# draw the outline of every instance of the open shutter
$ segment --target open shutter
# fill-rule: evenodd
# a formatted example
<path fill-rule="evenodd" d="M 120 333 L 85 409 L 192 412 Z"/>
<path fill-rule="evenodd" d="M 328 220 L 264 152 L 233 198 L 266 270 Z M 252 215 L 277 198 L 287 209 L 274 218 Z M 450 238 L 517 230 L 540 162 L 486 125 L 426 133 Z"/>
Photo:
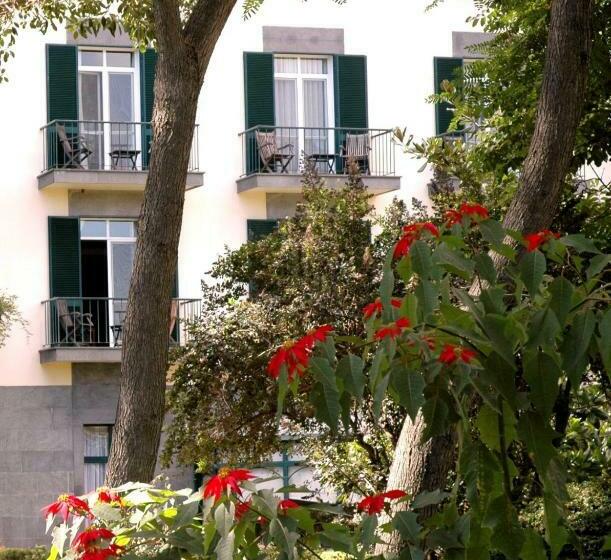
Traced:
<path fill-rule="evenodd" d="M 154 49 L 148 48 L 145 52 L 140 54 L 140 89 L 141 121 L 146 124 L 142 124 L 142 165 L 145 170 L 148 166 L 152 136 L 152 131 L 150 123 L 152 119 L 152 115 L 154 102 L 154 91 L 155 71 L 157 59 L 157 54 Z"/>
<path fill-rule="evenodd" d="M 48 217 L 50 297 L 80 298 L 81 294 L 81 263 L 79 218 L 70 217 Z"/>
<path fill-rule="evenodd" d="M 249 129 L 258 126 L 274 127 L 275 123 L 274 104 L 274 62 L 272 53 L 244 52 L 244 89 L 245 111 L 245 128 Z M 247 133 L 244 140 L 247 173 L 254 173 L 259 168 L 259 160 L 254 131 Z"/>
<path fill-rule="evenodd" d="M 78 52 L 75 45 L 65 45 L 47 44 L 46 49 L 47 95 L 47 121 L 71 121 L 69 122 L 61 122 L 65 127 L 68 135 L 79 133 L 77 119 L 79 115 L 78 104 Z M 58 141 L 55 127 L 48 127 L 47 132 L 46 144 L 47 150 L 47 168 L 54 168 L 64 161 L 63 151 Z"/>
<path fill-rule="evenodd" d="M 456 79 L 458 69 L 462 68 L 463 62 L 463 58 L 441 57 L 434 57 L 434 90 L 436 94 L 442 93 L 441 84 L 444 80 L 452 81 Z M 448 103 L 439 103 L 435 105 L 436 131 L 437 135 L 447 132 L 450 123 L 453 117 L 452 105 Z"/>
<path fill-rule="evenodd" d="M 368 129 L 367 65 L 367 56 L 355 55 L 334 55 L 334 100 L 335 126 L 339 128 L 352 129 Z M 345 142 L 345 135 L 349 130 L 336 131 L 336 153 L 338 153 Z M 343 172 L 343 160 L 339 159 L 336 163 L 336 168 L 339 173 Z"/>
<path fill-rule="evenodd" d="M 278 226 L 278 220 L 266 219 L 249 219 L 247 222 L 247 237 L 248 241 L 257 241 L 265 237 L 274 231 Z"/>

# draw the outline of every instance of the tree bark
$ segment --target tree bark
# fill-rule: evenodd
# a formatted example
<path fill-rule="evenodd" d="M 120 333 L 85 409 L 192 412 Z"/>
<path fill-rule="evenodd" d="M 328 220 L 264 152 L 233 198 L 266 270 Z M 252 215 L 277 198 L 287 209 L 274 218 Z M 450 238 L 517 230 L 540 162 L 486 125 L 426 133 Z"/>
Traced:
<path fill-rule="evenodd" d="M 569 170 L 577 130 L 585 96 L 592 40 L 592 0 L 552 0 L 542 85 L 539 95 L 535 128 L 527 156 L 525 160 L 518 190 L 504 219 L 503 227 L 527 233 L 549 228 L 559 207 L 564 181 Z M 432 442 L 420 443 L 425 424 L 417 419 L 414 424 L 407 418 L 396 449 L 388 480 L 388 489 L 406 489 L 411 494 L 441 486 L 454 462 L 455 439 L 451 437 L 433 438 Z M 377 553 L 397 553 L 401 542 L 394 540 L 378 548 Z M 494 264 L 499 271 L 506 263 L 498 257 Z"/>
<path fill-rule="evenodd" d="M 154 3 L 155 32 L 158 56 L 154 89 L 155 97 L 152 121 L 153 139 L 149 169 L 138 227 L 138 234 L 125 323 L 119 400 L 106 478 L 106 484 L 114 486 L 130 481 L 150 481 L 154 475 L 164 414 L 172 284 L 175 275 L 185 193 L 187 169 L 192 142 L 199 94 L 207 66 L 215 45 L 236 0 L 198 0 L 187 23 L 182 26 L 177 0 L 159 0 Z"/>

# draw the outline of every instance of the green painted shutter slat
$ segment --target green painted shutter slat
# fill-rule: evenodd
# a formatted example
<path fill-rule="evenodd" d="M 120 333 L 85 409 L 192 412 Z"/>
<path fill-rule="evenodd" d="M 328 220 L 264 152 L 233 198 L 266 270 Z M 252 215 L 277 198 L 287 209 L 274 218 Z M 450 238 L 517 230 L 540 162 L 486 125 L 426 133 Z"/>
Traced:
<path fill-rule="evenodd" d="M 244 52 L 244 89 L 245 111 L 245 128 L 249 129 L 258 126 L 274 127 L 275 123 L 274 100 L 274 62 L 272 53 L 250 52 Z M 253 173 L 259 169 L 259 157 L 254 132 L 250 132 L 244 139 L 246 152 L 246 167 L 247 173 Z"/>
<path fill-rule="evenodd" d="M 278 226 L 278 220 L 266 219 L 249 219 L 247 222 L 247 237 L 248 241 L 257 241 L 265 237 L 274 231 Z"/>
<path fill-rule="evenodd" d="M 77 298 L 81 296 L 81 263 L 79 218 L 70 217 L 48 217 L 49 250 L 50 297 L 67 297 Z"/>
<path fill-rule="evenodd" d="M 148 48 L 145 52 L 140 54 L 140 92 L 141 120 L 144 124 L 142 128 L 142 160 L 143 168 L 148 167 L 148 163 L 150 151 L 150 144 L 152 140 L 152 130 L 150 124 L 152 117 L 154 102 L 154 90 L 155 72 L 157 60 L 157 54 L 154 49 Z"/>
<path fill-rule="evenodd" d="M 441 84 L 444 80 L 452 81 L 456 79 L 456 74 L 458 69 L 462 68 L 463 62 L 463 58 L 441 57 L 434 57 L 434 90 L 436 94 L 442 93 Z M 436 134 L 442 134 L 446 132 L 453 117 L 452 105 L 448 103 L 439 103 L 435 105 L 436 130 Z"/>
<path fill-rule="evenodd" d="M 361 129 L 368 128 L 368 103 L 367 80 L 367 57 L 360 55 L 335 55 L 333 64 L 334 82 L 334 98 L 335 126 L 339 128 L 348 128 Z M 336 150 L 338 154 L 345 141 L 346 130 L 335 133 Z M 336 163 L 337 172 L 342 173 L 343 160 L 339 159 Z"/>

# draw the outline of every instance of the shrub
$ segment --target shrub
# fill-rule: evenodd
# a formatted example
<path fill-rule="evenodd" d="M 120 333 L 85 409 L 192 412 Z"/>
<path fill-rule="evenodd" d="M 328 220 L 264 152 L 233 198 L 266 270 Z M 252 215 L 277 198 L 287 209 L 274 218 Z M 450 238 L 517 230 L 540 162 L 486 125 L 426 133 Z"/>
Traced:
<path fill-rule="evenodd" d="M 38 546 L 33 548 L 0 548 L 0 560 L 46 560 L 48 556 L 48 550 L 43 546 Z"/>

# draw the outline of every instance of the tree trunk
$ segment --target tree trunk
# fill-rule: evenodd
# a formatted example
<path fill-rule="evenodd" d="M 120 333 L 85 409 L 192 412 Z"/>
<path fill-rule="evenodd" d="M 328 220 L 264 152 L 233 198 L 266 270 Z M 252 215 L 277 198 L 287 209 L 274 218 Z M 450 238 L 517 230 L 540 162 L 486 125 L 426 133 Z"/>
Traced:
<path fill-rule="evenodd" d="M 592 0 L 552 0 L 542 86 L 539 95 L 535 127 L 528 154 L 524 162 L 520 184 L 503 223 L 504 227 L 527 233 L 549 228 L 559 207 L 563 184 L 569 169 L 577 129 L 585 95 L 592 39 Z M 388 489 L 406 489 L 411 493 L 441 486 L 454 462 L 454 438 L 443 437 L 421 444 L 420 439 L 424 427 L 422 422 L 413 424 L 407 417 L 396 450 L 388 481 Z M 393 553 L 399 550 L 400 541 L 392 541 L 375 552 Z M 496 259 L 497 270 L 506 265 L 502 259 Z"/>
<path fill-rule="evenodd" d="M 153 139 L 149 169 L 138 227 L 138 234 L 125 323 L 121 371 L 120 393 L 106 480 L 107 484 L 114 486 L 130 481 L 150 481 L 154 475 L 164 414 L 172 284 L 175 275 L 185 193 L 187 169 L 192 142 L 198 98 L 207 65 L 219 35 L 236 0 L 200 0 L 193 9 L 192 14 L 184 28 L 181 24 L 177 1 L 160 0 L 155 3 L 155 27 L 158 54 L 152 127 Z"/>

